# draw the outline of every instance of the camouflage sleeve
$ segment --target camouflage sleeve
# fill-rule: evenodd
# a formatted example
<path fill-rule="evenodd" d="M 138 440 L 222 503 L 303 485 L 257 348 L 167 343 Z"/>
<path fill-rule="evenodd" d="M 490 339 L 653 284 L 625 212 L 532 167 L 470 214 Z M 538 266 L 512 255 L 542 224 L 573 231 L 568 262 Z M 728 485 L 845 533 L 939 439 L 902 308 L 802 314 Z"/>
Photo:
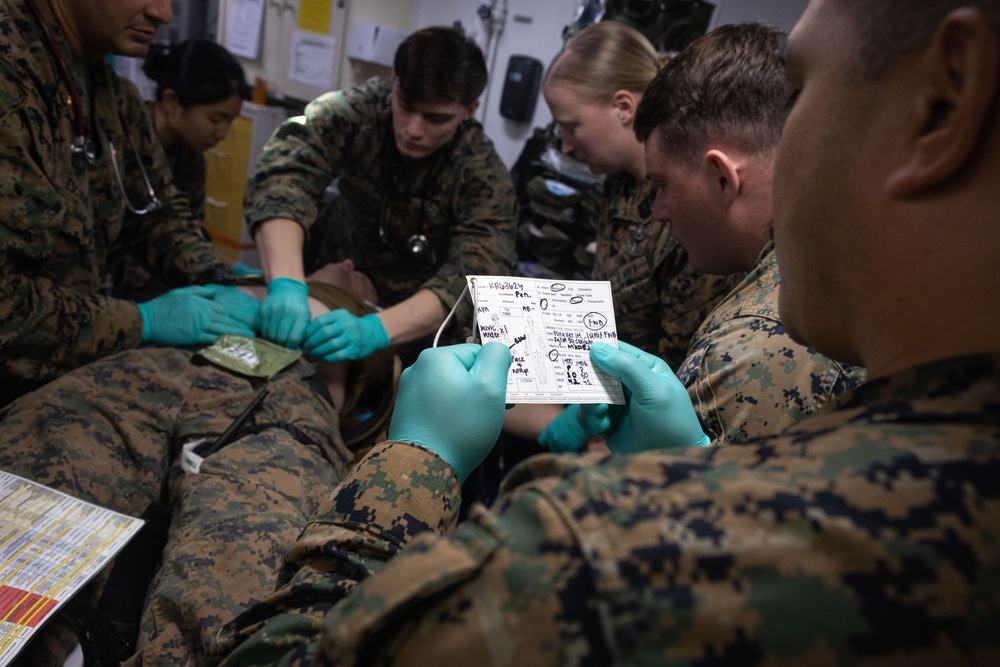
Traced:
<path fill-rule="evenodd" d="M 561 664 L 584 657 L 580 664 L 607 665 L 589 568 L 577 542 L 578 536 L 560 507 L 528 485 L 507 497 L 495 515 L 480 507 L 443 540 L 440 519 L 454 513 L 440 504 L 438 487 L 458 491 L 451 471 L 443 479 L 436 470 L 443 464 L 426 452 L 412 458 L 391 443 L 376 450 L 378 456 L 393 457 L 393 465 L 371 468 L 341 485 L 330 504 L 330 525 L 311 524 L 288 558 L 299 568 L 290 581 L 267 601 L 238 618 L 221 634 L 223 650 L 234 647 L 224 665 L 274 664 L 274 657 L 286 653 L 278 665 L 368 665 L 382 661 L 396 665 L 457 664 L 499 665 L 526 658 L 531 664 Z M 408 484 L 386 483 L 392 471 Z M 405 549 L 386 563 L 382 562 L 405 544 Z"/>
<path fill-rule="evenodd" d="M 858 380 L 841 365 L 791 340 L 778 318 L 743 316 L 723 320 L 697 335 L 685 367 L 695 370 L 694 380 L 686 383 L 689 396 L 710 437 L 717 443 L 744 441 L 751 438 L 777 434 L 828 402 L 834 395 L 856 385 Z"/>
<path fill-rule="evenodd" d="M 334 91 L 317 98 L 306 107 L 304 116 L 289 119 L 279 127 L 265 145 L 249 176 L 244 204 L 247 221 L 252 232 L 259 223 L 274 218 L 289 218 L 308 228 L 317 217 L 318 206 L 325 189 L 340 172 L 352 141 L 367 123 L 375 122 L 369 116 L 362 97 L 349 91 Z"/>
<path fill-rule="evenodd" d="M 176 187 L 170 166 L 146 108 L 133 83 L 120 77 L 121 90 L 120 99 L 137 148 L 136 152 L 127 149 L 124 156 L 125 188 L 135 207 L 145 206 L 150 199 L 137 160 L 141 159 L 154 191 L 163 204 L 158 210 L 140 217 L 126 210 L 123 225 L 123 237 L 158 279 L 173 287 L 219 281 L 230 283 L 236 280 L 218 259 L 211 243 L 202 230 L 200 220 L 194 217 L 187 195 Z"/>
<path fill-rule="evenodd" d="M 451 234 L 447 259 L 434 276 L 423 284 L 422 288 L 431 290 L 439 297 L 447 310 L 451 309 L 465 287 L 467 275 L 514 275 L 516 264 L 517 201 L 511 177 L 490 142 L 477 127 L 469 132 L 470 149 L 460 168 L 459 191 L 455 196 L 457 200 L 458 221 Z M 471 301 L 465 301 L 457 314 L 459 321 L 471 322 Z"/>
<path fill-rule="evenodd" d="M 62 254 L 65 248 L 54 246 L 46 230 L 70 227 L 64 220 L 79 213 L 69 202 L 76 201 L 75 193 L 63 191 L 48 178 L 46 158 L 54 143 L 51 124 L 40 105 L 30 103 L 27 91 L 18 82 L 17 73 L 5 71 L 0 73 L 0 161 L 5 166 L 0 171 L 0 349 L 4 358 L 37 360 L 39 365 L 53 365 L 70 368 L 103 356 L 139 345 L 142 329 L 141 315 L 134 304 L 78 291 L 69 286 L 40 275 L 42 267 L 51 262 L 58 271 L 69 273 L 80 258 Z"/>

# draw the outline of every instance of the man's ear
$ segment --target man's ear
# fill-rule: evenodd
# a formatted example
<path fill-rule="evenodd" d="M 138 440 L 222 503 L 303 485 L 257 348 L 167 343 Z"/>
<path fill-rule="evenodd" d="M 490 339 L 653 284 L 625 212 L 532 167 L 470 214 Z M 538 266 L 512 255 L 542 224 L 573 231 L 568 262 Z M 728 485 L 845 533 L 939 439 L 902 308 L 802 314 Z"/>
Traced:
<path fill-rule="evenodd" d="M 480 105 L 480 100 L 477 99 L 466 107 L 465 115 L 463 120 L 468 120 L 472 118 Z"/>
<path fill-rule="evenodd" d="M 630 126 L 633 121 L 638 102 L 635 95 L 631 92 L 626 90 L 617 90 L 612 97 L 612 103 L 618 115 L 619 120 L 625 125 Z"/>
<path fill-rule="evenodd" d="M 727 208 L 731 207 L 736 199 L 741 187 L 742 176 L 739 163 L 729 154 L 719 149 L 711 149 L 705 155 L 703 159 L 713 185 L 713 189 L 721 198 L 722 204 Z"/>
<path fill-rule="evenodd" d="M 931 40 L 917 61 L 919 81 L 915 89 L 917 113 L 908 159 L 890 175 L 887 186 L 893 196 L 909 196 L 945 181 L 964 166 L 979 144 L 985 121 L 997 92 L 998 59 L 1000 55 L 997 32 L 980 9 L 962 8 L 950 13 L 941 21 Z"/>

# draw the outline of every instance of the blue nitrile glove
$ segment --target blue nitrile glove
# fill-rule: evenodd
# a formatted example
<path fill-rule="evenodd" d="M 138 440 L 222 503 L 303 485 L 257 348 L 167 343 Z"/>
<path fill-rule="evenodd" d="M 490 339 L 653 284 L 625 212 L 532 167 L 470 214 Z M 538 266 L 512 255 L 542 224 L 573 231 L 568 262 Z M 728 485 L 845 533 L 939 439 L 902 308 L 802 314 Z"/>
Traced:
<path fill-rule="evenodd" d="M 507 376 L 512 357 L 507 345 L 494 341 L 484 345 L 466 344 L 424 349 L 414 364 L 403 371 L 388 433 L 389 439 L 411 442 L 437 454 L 454 469 L 460 481 L 464 482 L 475 468 L 487 457 L 499 436 L 504 419 Z"/>
<path fill-rule="evenodd" d="M 213 297 L 214 301 L 221 304 L 229 315 L 252 329 L 258 329 L 258 319 L 261 303 L 255 298 L 250 296 L 234 286 L 217 286 L 218 290 Z"/>
<path fill-rule="evenodd" d="M 302 348 L 308 357 L 333 363 L 343 361 L 363 359 L 380 350 L 388 348 L 390 344 L 390 338 L 378 316 L 373 313 L 358 317 L 346 310 L 338 309 L 321 315 L 312 320 L 305 329 Z"/>
<path fill-rule="evenodd" d="M 553 419 L 548 424 L 538 437 L 538 441 L 541 445 L 554 452 L 578 452 L 585 446 L 591 435 L 580 423 L 577 416 L 580 406 L 575 404 L 567 407 Z"/>
<path fill-rule="evenodd" d="M 710 440 L 703 430 L 685 388 L 663 360 L 626 343 L 619 343 L 619 349 L 601 342 L 594 342 L 590 350 L 590 357 L 595 366 L 609 375 L 621 380 L 625 388 L 626 405 L 580 405 L 580 420 L 582 425 L 594 433 L 604 435 L 612 452 L 622 454 L 669 447 L 704 446 L 710 444 Z"/>
<path fill-rule="evenodd" d="M 215 299 L 220 292 L 229 288 L 219 285 L 206 285 L 180 288 L 172 290 L 163 295 L 142 303 L 137 304 L 143 319 L 142 342 L 173 346 L 212 344 L 220 335 L 231 334 L 251 336 L 255 335 L 253 327 L 227 311 L 226 304 Z"/>
<path fill-rule="evenodd" d="M 232 265 L 231 269 L 234 275 L 238 278 L 252 276 L 263 276 L 264 274 L 262 269 L 252 267 L 242 262 L 238 261 Z"/>
<path fill-rule="evenodd" d="M 293 349 L 298 349 L 301 344 L 304 331 L 310 320 L 311 314 L 308 302 L 308 286 L 303 282 L 292 278 L 281 277 L 271 280 L 268 284 L 268 295 L 261 304 L 259 318 L 260 334 L 265 338 Z"/>

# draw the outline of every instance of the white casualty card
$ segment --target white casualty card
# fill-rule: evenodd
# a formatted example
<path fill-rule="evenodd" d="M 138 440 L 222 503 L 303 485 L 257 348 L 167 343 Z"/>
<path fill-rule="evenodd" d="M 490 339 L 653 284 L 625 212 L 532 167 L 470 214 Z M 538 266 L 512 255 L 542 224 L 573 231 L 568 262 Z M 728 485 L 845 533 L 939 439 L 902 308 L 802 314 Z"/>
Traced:
<path fill-rule="evenodd" d="M 507 403 L 543 403 L 574 404 L 602 403 L 625 404 L 621 383 L 595 368 L 588 357 L 592 341 L 601 341 L 617 347 L 617 336 L 610 283 L 606 281 L 571 281 L 502 276 L 466 276 L 473 298 L 478 333 L 482 342 L 499 341 L 510 347 L 513 359 L 508 377 Z"/>

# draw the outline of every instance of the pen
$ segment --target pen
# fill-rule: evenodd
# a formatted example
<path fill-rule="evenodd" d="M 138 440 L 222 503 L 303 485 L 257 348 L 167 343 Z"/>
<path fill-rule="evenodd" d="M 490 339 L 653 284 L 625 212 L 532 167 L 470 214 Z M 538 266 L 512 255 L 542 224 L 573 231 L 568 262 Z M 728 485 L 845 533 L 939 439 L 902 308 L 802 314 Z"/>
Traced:
<path fill-rule="evenodd" d="M 219 450 L 229 442 L 237 431 L 251 415 L 254 411 L 269 393 L 269 389 L 265 387 L 261 389 L 247 407 L 243 410 L 217 439 L 206 447 L 204 444 L 199 447 L 194 449 L 194 453 L 204 458 Z"/>

